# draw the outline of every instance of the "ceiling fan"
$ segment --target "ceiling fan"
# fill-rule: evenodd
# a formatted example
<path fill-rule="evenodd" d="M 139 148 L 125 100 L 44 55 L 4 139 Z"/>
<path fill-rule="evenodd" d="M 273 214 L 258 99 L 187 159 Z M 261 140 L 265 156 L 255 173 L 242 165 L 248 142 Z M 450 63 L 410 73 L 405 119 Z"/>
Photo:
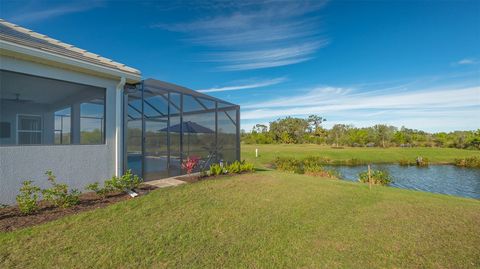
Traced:
<path fill-rule="evenodd" d="M 15 98 L 0 98 L 0 100 L 5 101 L 10 101 L 20 103 L 28 103 L 33 102 L 33 100 L 25 99 L 20 99 L 20 95 L 19 93 L 15 93 Z"/>

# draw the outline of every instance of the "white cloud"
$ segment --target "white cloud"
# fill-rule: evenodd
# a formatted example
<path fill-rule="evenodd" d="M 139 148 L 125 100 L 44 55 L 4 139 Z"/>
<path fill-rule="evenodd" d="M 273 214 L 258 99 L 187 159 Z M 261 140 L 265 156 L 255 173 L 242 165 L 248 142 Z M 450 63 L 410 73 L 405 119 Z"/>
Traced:
<path fill-rule="evenodd" d="M 215 54 L 209 54 L 208 57 L 210 62 L 222 62 L 225 64 L 219 69 L 229 71 L 244 70 L 257 69 L 281 66 L 299 63 L 312 59 L 312 54 L 318 49 L 327 45 L 328 41 L 324 40 L 323 41 L 307 42 L 302 44 L 261 50 L 237 51 L 220 52 Z"/>
<path fill-rule="evenodd" d="M 242 119 L 255 119 L 279 117 L 308 115 L 314 113 L 329 113 L 339 111 L 345 111 L 365 109 L 406 109 L 429 108 L 447 108 L 454 109 L 458 107 L 473 106 L 480 106 L 480 86 L 466 88 L 457 88 L 446 90 L 441 90 L 435 89 L 417 92 L 397 93 L 384 93 L 380 94 L 376 91 L 374 94 L 366 93 L 345 94 L 341 97 L 337 94 L 333 94 L 330 98 L 325 94 L 320 94 L 315 90 L 305 95 L 299 96 L 291 96 L 275 100 L 275 101 L 243 106 L 245 108 L 250 108 L 250 110 L 242 111 Z"/>
<path fill-rule="evenodd" d="M 308 14 L 312 14 L 320 9 L 326 1 L 258 1 L 228 9 L 227 14 L 207 17 L 185 23 L 169 24 L 158 24 L 154 27 L 185 34 L 188 42 L 198 45 L 208 47 L 211 52 L 203 54 L 203 61 L 219 63 L 219 69 L 228 71 L 267 68 L 295 64 L 312 59 L 315 52 L 322 47 L 328 44 L 328 40 L 320 35 L 322 29 L 319 24 L 319 18 L 315 14 L 310 16 L 302 16 Z"/>
<path fill-rule="evenodd" d="M 431 79 L 418 79 L 396 85 L 379 83 L 380 87 L 367 86 L 335 87 L 324 86 L 307 89 L 289 89 L 289 93 L 296 92 L 296 94 L 252 103 L 242 104 L 242 121 L 250 126 L 257 122 L 269 121 L 288 116 L 305 117 L 311 114 L 320 114 L 328 119 L 326 126 L 330 126 L 336 123 L 354 124 L 356 126 L 368 126 L 378 123 L 385 123 L 430 131 L 464 129 L 480 129 L 480 121 L 478 117 L 480 113 L 480 85 L 477 76 L 471 76 L 473 80 L 456 75 L 454 76 L 445 76 L 449 81 L 440 78 L 433 83 Z M 452 77 L 456 81 L 451 81 Z"/>
<path fill-rule="evenodd" d="M 256 82 L 252 83 L 233 86 L 218 87 L 206 89 L 198 90 L 199 92 L 206 93 L 216 92 L 231 91 L 247 89 L 257 88 L 270 86 L 278 84 L 283 82 L 287 80 L 285 77 L 279 77 L 281 78 L 277 78 Z"/>
<path fill-rule="evenodd" d="M 458 65 L 471 65 L 476 64 L 479 62 L 474 59 L 470 58 L 466 58 L 461 60 L 455 63 Z"/>
<path fill-rule="evenodd" d="M 44 6 L 33 9 L 30 9 L 17 12 L 17 14 L 8 19 L 17 23 L 23 23 L 39 21 L 69 14 L 81 12 L 95 8 L 101 5 L 101 1 L 93 1 L 79 2 L 73 1 L 71 2 L 65 2 L 66 4 L 56 6 L 52 6 L 46 7 Z"/>

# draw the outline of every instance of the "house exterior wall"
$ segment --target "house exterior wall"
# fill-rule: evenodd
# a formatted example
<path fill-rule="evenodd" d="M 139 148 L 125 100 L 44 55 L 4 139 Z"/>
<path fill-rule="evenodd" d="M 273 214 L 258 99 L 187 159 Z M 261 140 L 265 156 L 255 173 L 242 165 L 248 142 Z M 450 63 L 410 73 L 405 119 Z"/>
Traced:
<path fill-rule="evenodd" d="M 116 94 L 118 81 L 58 68 L 40 63 L 23 60 L 0 55 L 0 69 L 60 80 L 100 87 L 106 89 L 105 112 L 105 144 L 97 145 L 42 145 L 20 146 L 0 146 L 0 204 L 13 204 L 23 180 L 34 180 L 37 185 L 44 187 L 48 186 L 45 174 L 45 170 L 52 170 L 60 182 L 66 182 L 70 187 L 82 190 L 86 184 L 103 180 L 110 177 L 116 173 L 115 141 L 116 137 Z"/>

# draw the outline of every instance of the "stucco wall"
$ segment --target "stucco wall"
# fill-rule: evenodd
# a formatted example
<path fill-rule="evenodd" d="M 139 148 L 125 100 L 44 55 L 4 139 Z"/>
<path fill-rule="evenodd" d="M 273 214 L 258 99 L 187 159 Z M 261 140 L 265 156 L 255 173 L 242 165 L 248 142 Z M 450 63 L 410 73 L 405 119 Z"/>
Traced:
<path fill-rule="evenodd" d="M 0 56 L 0 69 L 61 80 L 101 87 L 106 89 L 106 127 L 105 132 L 106 144 L 102 145 L 51 145 L 29 146 L 0 146 L 0 203 L 11 204 L 15 202 L 15 197 L 23 180 L 34 180 L 39 186 L 45 186 L 46 178 L 44 174 L 46 170 L 52 170 L 57 176 L 59 181 L 68 183 L 71 187 L 82 189 L 88 183 L 103 180 L 112 176 L 115 172 L 115 99 L 117 81 L 80 73 L 45 65 L 4 56 Z"/>
<path fill-rule="evenodd" d="M 0 191 L 0 203 L 7 204 L 15 203 L 15 198 L 21 185 L 21 182 L 25 180 L 34 180 L 35 184 L 41 187 L 48 187 L 49 184 L 44 174 L 46 170 L 52 170 L 57 177 L 58 181 L 67 183 L 70 187 L 82 190 L 87 183 L 106 179 L 110 177 L 114 174 L 114 159 L 112 148 L 108 145 L 57 145 L 55 146 L 14 146 L 0 147 L 0 165 L 1 169 L 0 176 L 1 180 Z"/>

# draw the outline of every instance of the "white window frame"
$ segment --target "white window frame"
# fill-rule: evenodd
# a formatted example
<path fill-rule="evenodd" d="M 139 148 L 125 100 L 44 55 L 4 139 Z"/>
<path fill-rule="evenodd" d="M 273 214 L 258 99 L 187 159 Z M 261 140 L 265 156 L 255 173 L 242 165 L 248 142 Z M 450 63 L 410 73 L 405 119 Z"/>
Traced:
<path fill-rule="evenodd" d="M 16 114 L 16 145 L 29 145 L 27 144 L 19 144 L 19 133 L 21 132 L 40 133 L 40 145 L 43 144 L 43 119 L 42 115 L 34 114 Z M 36 117 L 40 119 L 40 130 L 20 130 L 19 127 L 19 120 L 22 116 L 31 117 Z"/>

